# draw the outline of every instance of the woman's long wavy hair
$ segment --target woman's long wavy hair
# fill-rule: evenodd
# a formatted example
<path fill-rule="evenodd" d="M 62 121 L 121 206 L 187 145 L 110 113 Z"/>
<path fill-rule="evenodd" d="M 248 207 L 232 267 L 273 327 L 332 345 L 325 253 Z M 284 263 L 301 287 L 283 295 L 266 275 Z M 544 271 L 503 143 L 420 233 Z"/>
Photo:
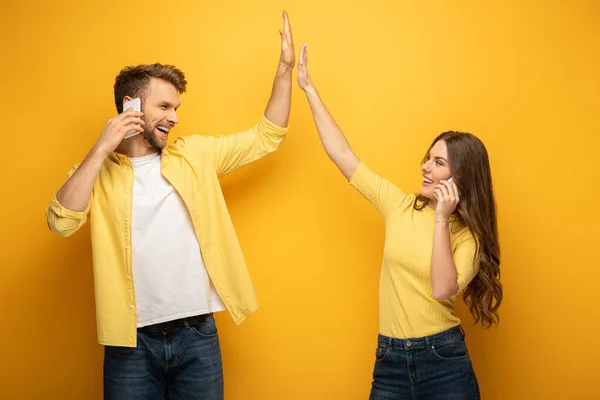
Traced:
<path fill-rule="evenodd" d="M 480 323 L 486 328 L 498 323 L 499 319 L 498 310 L 503 298 L 503 289 L 500 279 L 500 250 L 498 236 L 496 206 L 492 183 L 491 170 L 487 151 L 483 143 L 473 134 L 450 131 L 441 134 L 434 140 L 424 159 L 425 163 L 430 150 L 438 141 L 442 140 L 446 142 L 450 168 L 454 182 L 457 186 L 460 198 L 456 211 L 457 221 L 461 228 L 467 227 L 475 238 L 477 249 L 474 262 L 479 265 L 479 271 L 472 281 L 463 292 L 463 298 L 475 320 L 475 323 Z M 429 199 L 419 194 L 414 202 L 414 209 L 421 210 L 427 206 Z"/>

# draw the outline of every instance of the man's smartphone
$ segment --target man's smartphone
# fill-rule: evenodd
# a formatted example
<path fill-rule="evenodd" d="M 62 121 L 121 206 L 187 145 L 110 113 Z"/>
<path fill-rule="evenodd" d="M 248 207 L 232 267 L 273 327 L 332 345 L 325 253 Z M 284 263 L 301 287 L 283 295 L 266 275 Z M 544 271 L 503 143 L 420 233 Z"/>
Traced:
<path fill-rule="evenodd" d="M 132 107 L 133 107 L 134 111 L 139 112 L 141 112 L 141 102 L 140 98 L 135 98 L 123 104 L 123 111 L 125 111 Z M 123 139 L 127 139 L 132 137 L 140 133 L 140 132 L 136 130 L 134 130 L 127 132 Z"/>

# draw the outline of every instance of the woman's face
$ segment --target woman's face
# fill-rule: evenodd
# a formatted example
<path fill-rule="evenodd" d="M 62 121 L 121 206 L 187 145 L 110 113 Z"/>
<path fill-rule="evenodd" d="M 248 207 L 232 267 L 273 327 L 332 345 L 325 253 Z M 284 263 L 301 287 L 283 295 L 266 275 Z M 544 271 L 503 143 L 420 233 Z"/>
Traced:
<path fill-rule="evenodd" d="M 421 167 L 423 178 L 420 194 L 435 201 L 434 188 L 439 184 L 441 180 L 448 180 L 451 176 L 451 169 L 448 161 L 447 146 L 445 140 L 439 140 L 434 145 L 427 156 L 427 160 Z"/>

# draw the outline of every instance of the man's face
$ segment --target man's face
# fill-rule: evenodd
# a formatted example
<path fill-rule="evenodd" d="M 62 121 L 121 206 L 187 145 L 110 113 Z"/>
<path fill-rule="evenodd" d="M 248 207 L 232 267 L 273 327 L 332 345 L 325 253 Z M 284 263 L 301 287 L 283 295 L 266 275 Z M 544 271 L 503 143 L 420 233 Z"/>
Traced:
<path fill-rule="evenodd" d="M 167 143 L 167 138 L 170 131 L 178 122 L 176 112 L 180 104 L 179 95 L 176 88 L 170 83 L 161 79 L 155 78 L 151 78 L 147 88 L 145 90 L 145 94 L 142 98 L 142 105 L 143 119 L 145 123 L 144 130 L 142 133 L 143 138 L 152 146 L 158 149 L 164 148 Z"/>

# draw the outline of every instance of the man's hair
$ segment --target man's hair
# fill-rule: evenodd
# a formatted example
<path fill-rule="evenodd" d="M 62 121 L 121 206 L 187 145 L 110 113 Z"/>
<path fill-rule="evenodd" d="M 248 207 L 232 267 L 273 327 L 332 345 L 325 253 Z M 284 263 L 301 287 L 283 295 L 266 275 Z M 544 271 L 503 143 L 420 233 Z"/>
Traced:
<path fill-rule="evenodd" d="M 175 87 L 180 94 L 185 92 L 187 83 L 184 73 L 172 65 L 163 65 L 159 63 L 153 64 L 146 64 L 134 66 L 128 66 L 122 69 L 115 80 L 114 91 L 115 104 L 119 113 L 123 113 L 123 100 L 126 95 L 134 98 L 138 97 L 143 98 L 151 78 L 158 78 L 170 83 Z"/>

